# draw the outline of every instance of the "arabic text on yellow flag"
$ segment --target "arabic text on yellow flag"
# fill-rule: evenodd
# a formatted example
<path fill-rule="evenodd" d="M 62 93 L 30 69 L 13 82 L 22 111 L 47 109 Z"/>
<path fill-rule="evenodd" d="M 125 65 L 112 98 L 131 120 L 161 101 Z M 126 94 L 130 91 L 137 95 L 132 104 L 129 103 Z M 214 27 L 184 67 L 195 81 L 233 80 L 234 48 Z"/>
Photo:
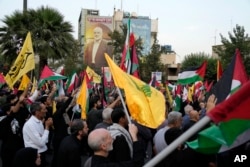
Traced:
<path fill-rule="evenodd" d="M 25 90 L 28 85 L 30 82 L 30 81 L 29 77 L 25 74 L 23 76 L 20 84 L 18 90 Z"/>
<path fill-rule="evenodd" d="M 31 36 L 30 32 L 28 32 L 22 48 L 17 58 L 11 68 L 9 72 L 6 74 L 5 79 L 10 88 L 14 87 L 13 86 L 16 82 L 19 79 L 25 74 L 31 70 L 35 68 L 34 53 L 32 45 Z"/>
<path fill-rule="evenodd" d="M 86 76 L 85 74 L 84 79 L 82 83 L 82 85 L 80 89 L 79 95 L 77 99 L 77 105 L 78 103 L 81 107 L 81 117 L 82 119 L 86 119 L 86 114 L 88 111 L 89 96 L 87 84 L 87 74 Z"/>
<path fill-rule="evenodd" d="M 95 71 L 88 66 L 87 65 L 86 72 L 87 74 L 89 79 L 93 78 L 93 82 L 96 83 L 101 83 L 101 76 L 96 73 L 95 72 Z"/>
<path fill-rule="evenodd" d="M 109 66 L 116 86 L 122 89 L 124 89 L 126 101 L 131 117 L 139 123 L 145 126 L 152 128 L 157 128 L 165 119 L 165 100 L 164 96 L 161 92 L 138 79 L 122 71 L 110 58 L 106 53 L 105 56 Z"/>

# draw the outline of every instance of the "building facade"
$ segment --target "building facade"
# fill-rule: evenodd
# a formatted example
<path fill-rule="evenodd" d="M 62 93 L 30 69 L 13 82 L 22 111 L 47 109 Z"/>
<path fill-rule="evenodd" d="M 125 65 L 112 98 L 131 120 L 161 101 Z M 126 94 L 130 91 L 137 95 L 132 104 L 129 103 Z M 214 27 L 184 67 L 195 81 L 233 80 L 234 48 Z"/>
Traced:
<path fill-rule="evenodd" d="M 78 39 L 81 49 L 81 55 L 83 55 L 83 61 L 85 61 L 84 52 L 88 43 L 94 39 L 93 35 L 91 35 L 91 31 L 93 31 L 94 27 L 97 25 L 101 26 L 104 32 L 103 37 L 104 35 L 105 40 L 110 40 L 108 33 L 112 31 L 117 30 L 118 32 L 122 32 L 121 26 L 128 23 L 128 19 L 130 18 L 130 24 L 131 30 L 135 35 L 136 38 L 140 37 L 143 41 L 143 48 L 142 55 L 146 55 L 150 53 L 154 40 L 154 35 L 158 33 L 158 19 L 152 19 L 147 16 L 138 16 L 135 12 L 130 13 L 119 10 L 114 9 L 113 16 L 99 16 L 99 10 L 87 9 L 82 9 L 80 15 L 78 22 L 79 22 L 78 27 Z M 180 65 L 176 64 L 176 54 L 173 52 L 170 53 L 162 54 L 161 59 L 162 63 L 166 65 L 166 72 L 168 75 L 168 80 L 175 81 L 177 80 L 178 73 Z"/>

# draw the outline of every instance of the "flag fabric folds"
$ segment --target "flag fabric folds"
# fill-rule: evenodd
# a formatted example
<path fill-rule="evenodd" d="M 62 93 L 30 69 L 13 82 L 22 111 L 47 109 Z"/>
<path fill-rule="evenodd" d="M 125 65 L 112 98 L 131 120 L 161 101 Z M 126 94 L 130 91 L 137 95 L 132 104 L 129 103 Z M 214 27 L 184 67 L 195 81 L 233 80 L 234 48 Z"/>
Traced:
<path fill-rule="evenodd" d="M 184 85 L 189 84 L 191 84 L 197 81 L 202 81 L 204 78 L 206 70 L 207 64 L 207 63 L 205 60 L 202 65 L 200 67 L 186 70 L 178 74 L 178 78 L 177 83 L 180 84 Z"/>
<path fill-rule="evenodd" d="M 166 96 L 168 100 L 171 107 L 172 107 L 173 103 L 172 93 L 171 95 L 168 84 L 166 84 L 165 88 L 166 86 Z"/>
<path fill-rule="evenodd" d="M 221 78 L 223 70 L 222 72 L 222 66 L 220 61 L 218 59 L 217 62 L 217 81 Z"/>
<path fill-rule="evenodd" d="M 101 76 L 99 75 L 92 69 L 88 66 L 87 65 L 86 72 L 87 74 L 89 79 L 95 83 L 101 83 Z"/>
<path fill-rule="evenodd" d="M 25 90 L 29 83 L 31 82 L 29 78 L 25 73 L 23 76 L 20 84 L 18 90 Z"/>
<path fill-rule="evenodd" d="M 176 93 L 174 102 L 173 107 L 174 107 L 174 111 L 180 111 L 181 107 L 182 100 L 181 97 L 182 86 L 178 84 L 176 87 Z"/>
<path fill-rule="evenodd" d="M 242 88 L 226 100 L 216 106 L 207 114 L 214 122 L 218 124 L 218 126 L 214 125 L 207 129 L 206 129 L 199 134 L 198 140 L 193 141 L 188 144 L 190 147 L 204 153 L 218 153 L 223 145 L 229 148 L 233 143 L 237 141 L 237 145 L 233 145 L 236 147 L 250 139 L 248 134 L 247 138 L 245 134 L 243 139 L 241 136 L 246 131 L 249 135 L 250 121 L 250 114 L 249 110 L 250 96 L 249 91 L 250 93 L 250 81 L 242 86 Z"/>
<path fill-rule="evenodd" d="M 22 48 L 18 56 L 8 73 L 6 74 L 5 79 L 10 88 L 13 88 L 13 86 L 16 82 L 18 80 L 25 74 L 30 71 L 34 69 L 35 67 L 34 54 L 31 37 L 31 34 L 32 33 L 28 32 Z"/>
<path fill-rule="evenodd" d="M 155 88 L 158 87 L 160 87 L 160 83 L 156 80 L 156 76 L 154 74 L 149 83 L 149 85 Z"/>
<path fill-rule="evenodd" d="M 239 87 L 243 84 L 248 80 L 248 76 L 247 75 L 241 58 L 240 51 L 237 49 L 230 64 L 228 66 L 224 71 L 223 74 L 218 82 L 213 86 L 211 90 L 208 94 L 213 94 L 216 96 L 217 100 L 217 104 L 221 102 L 226 99 L 229 95 L 239 89 Z"/>
<path fill-rule="evenodd" d="M 250 102 L 250 97 L 247 93 L 249 94 L 250 86 L 247 75 L 242 62 L 239 49 L 237 49 L 233 58 L 227 69 L 224 72 L 221 78 L 212 89 L 209 93 L 215 95 L 217 99 L 217 106 L 213 110 L 208 113 L 208 115 L 218 126 L 214 125 L 200 132 L 197 140 L 187 143 L 190 147 L 204 153 L 216 153 L 220 151 L 225 151 L 231 148 L 238 146 L 246 141 L 246 135 L 243 133 L 245 130 L 250 128 L 250 112 L 249 112 L 246 104 Z M 250 136 L 250 130 L 246 131 Z M 244 115 L 248 115 L 248 117 L 244 117 Z M 247 84 L 247 86 L 243 85 Z"/>
<path fill-rule="evenodd" d="M 37 81 L 35 77 L 33 76 L 32 82 L 32 86 L 31 93 L 34 93 L 37 88 Z"/>
<path fill-rule="evenodd" d="M 128 19 L 127 30 L 126 40 L 124 46 L 122 54 L 122 57 L 120 67 L 121 69 L 129 74 L 133 75 L 134 77 L 139 78 L 139 74 L 138 67 L 139 66 L 138 59 L 136 52 L 135 41 L 135 36 L 133 32 L 132 33 L 131 23 L 130 19 Z"/>
<path fill-rule="evenodd" d="M 78 81 L 78 77 L 75 71 L 72 75 L 71 73 L 71 76 L 67 79 L 66 86 L 67 93 L 69 93 L 73 91 L 76 87 Z"/>
<path fill-rule="evenodd" d="M 46 65 L 45 65 L 41 74 L 39 83 L 39 87 L 40 87 L 46 82 L 44 81 L 53 80 L 57 80 L 66 79 L 67 77 L 54 72 Z"/>
<path fill-rule="evenodd" d="M 82 119 L 86 119 L 86 115 L 88 111 L 89 105 L 89 99 L 88 84 L 89 79 L 88 78 L 87 74 L 85 74 L 80 90 L 79 94 L 77 98 L 77 105 L 78 103 L 81 107 L 81 117 Z"/>
<path fill-rule="evenodd" d="M 128 74 L 121 69 L 111 60 L 107 54 L 105 54 L 106 61 L 107 61 L 114 80 L 116 86 L 124 90 L 125 94 L 126 103 L 128 107 L 131 117 L 135 120 L 142 125 L 152 128 L 156 128 L 164 121 L 165 117 L 165 99 L 162 93 L 156 89 L 152 87 L 140 80 L 135 77 Z"/>
<path fill-rule="evenodd" d="M 0 74 L 0 84 L 2 84 L 6 83 L 5 78 L 4 80 L 4 76 L 1 72 Z"/>

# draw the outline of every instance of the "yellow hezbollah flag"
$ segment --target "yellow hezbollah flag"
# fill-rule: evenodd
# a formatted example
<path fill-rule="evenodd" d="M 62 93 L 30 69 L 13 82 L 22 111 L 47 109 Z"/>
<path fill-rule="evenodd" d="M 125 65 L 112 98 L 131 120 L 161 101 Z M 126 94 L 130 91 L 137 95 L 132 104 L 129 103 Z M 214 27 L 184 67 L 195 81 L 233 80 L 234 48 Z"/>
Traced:
<path fill-rule="evenodd" d="M 23 76 L 20 84 L 18 90 L 25 90 L 28 85 L 30 82 L 30 81 L 29 77 L 25 74 Z"/>
<path fill-rule="evenodd" d="M 166 84 L 166 92 L 168 100 L 170 104 L 170 107 L 172 107 L 173 103 L 172 95 L 170 93 L 168 86 L 168 84 Z"/>
<path fill-rule="evenodd" d="M 188 97 L 187 97 L 189 102 L 193 102 L 194 86 L 194 83 L 193 85 L 188 87 Z"/>
<path fill-rule="evenodd" d="M 55 113 L 57 109 L 56 108 L 56 102 L 57 101 L 53 100 L 52 105 L 52 114 L 54 114 Z"/>
<path fill-rule="evenodd" d="M 124 90 L 126 98 L 126 101 L 131 117 L 139 123 L 145 126 L 152 128 L 157 128 L 165 119 L 165 99 L 162 93 L 156 89 L 152 87 L 140 80 L 126 73 L 119 68 L 110 58 L 106 53 L 105 55 L 106 61 L 107 61 L 114 80 L 116 86 Z"/>
<path fill-rule="evenodd" d="M 19 79 L 25 74 L 31 70 L 35 68 L 34 53 L 32 45 L 31 36 L 30 32 L 28 32 L 22 48 L 21 51 L 18 56 L 10 70 L 7 74 L 6 73 L 5 79 L 10 88 L 14 87 L 13 86 L 16 82 Z"/>
<path fill-rule="evenodd" d="M 79 95 L 77 99 L 77 105 L 78 103 L 81 107 L 81 117 L 82 119 L 86 119 L 86 114 L 88 111 L 89 98 L 89 94 L 87 84 L 87 74 L 86 76 L 85 74 L 84 79 L 82 83 L 82 85 L 80 89 Z"/>
<path fill-rule="evenodd" d="M 34 93 L 37 88 L 37 81 L 35 77 L 33 75 L 33 79 L 32 86 L 31 93 Z"/>
<path fill-rule="evenodd" d="M 87 74 L 89 79 L 93 81 L 95 83 L 101 83 L 101 76 L 96 73 L 95 72 L 95 71 L 88 66 L 87 65 L 86 72 Z"/>

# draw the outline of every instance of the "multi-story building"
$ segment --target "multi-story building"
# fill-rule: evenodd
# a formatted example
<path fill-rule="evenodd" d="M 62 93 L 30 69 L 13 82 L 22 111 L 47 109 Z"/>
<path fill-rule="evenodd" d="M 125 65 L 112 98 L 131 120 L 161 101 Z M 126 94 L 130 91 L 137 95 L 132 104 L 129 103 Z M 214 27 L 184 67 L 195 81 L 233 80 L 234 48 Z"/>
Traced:
<path fill-rule="evenodd" d="M 158 33 L 158 19 L 152 19 L 147 16 L 138 16 L 135 12 L 130 13 L 119 10 L 114 9 L 113 16 L 99 16 L 99 10 L 87 9 L 82 9 L 79 19 L 78 33 L 78 37 L 79 43 L 81 47 L 81 53 L 83 56 L 86 45 L 89 41 L 93 40 L 93 35 L 89 34 L 93 30 L 96 25 L 101 26 L 104 30 L 104 37 L 106 40 L 110 40 L 108 33 L 114 31 L 112 30 L 117 30 L 118 32 L 122 32 L 121 26 L 128 23 L 128 19 L 130 18 L 130 26 L 132 30 L 136 37 L 142 38 L 143 42 L 143 50 L 141 54 L 146 55 L 150 53 L 151 47 L 154 41 L 154 35 Z M 166 65 L 166 71 L 168 75 L 168 80 L 175 81 L 177 80 L 179 66 L 176 62 L 176 56 L 175 52 L 171 52 L 162 55 L 161 57 L 162 63 Z"/>
<path fill-rule="evenodd" d="M 174 82 L 177 81 L 178 78 L 178 74 L 180 70 L 180 66 L 179 62 L 177 65 L 176 60 L 176 54 L 172 49 L 171 45 L 163 45 L 165 46 L 160 46 L 162 47 L 164 51 L 161 55 L 161 61 L 165 66 L 167 76 L 167 80 L 170 81 Z"/>

